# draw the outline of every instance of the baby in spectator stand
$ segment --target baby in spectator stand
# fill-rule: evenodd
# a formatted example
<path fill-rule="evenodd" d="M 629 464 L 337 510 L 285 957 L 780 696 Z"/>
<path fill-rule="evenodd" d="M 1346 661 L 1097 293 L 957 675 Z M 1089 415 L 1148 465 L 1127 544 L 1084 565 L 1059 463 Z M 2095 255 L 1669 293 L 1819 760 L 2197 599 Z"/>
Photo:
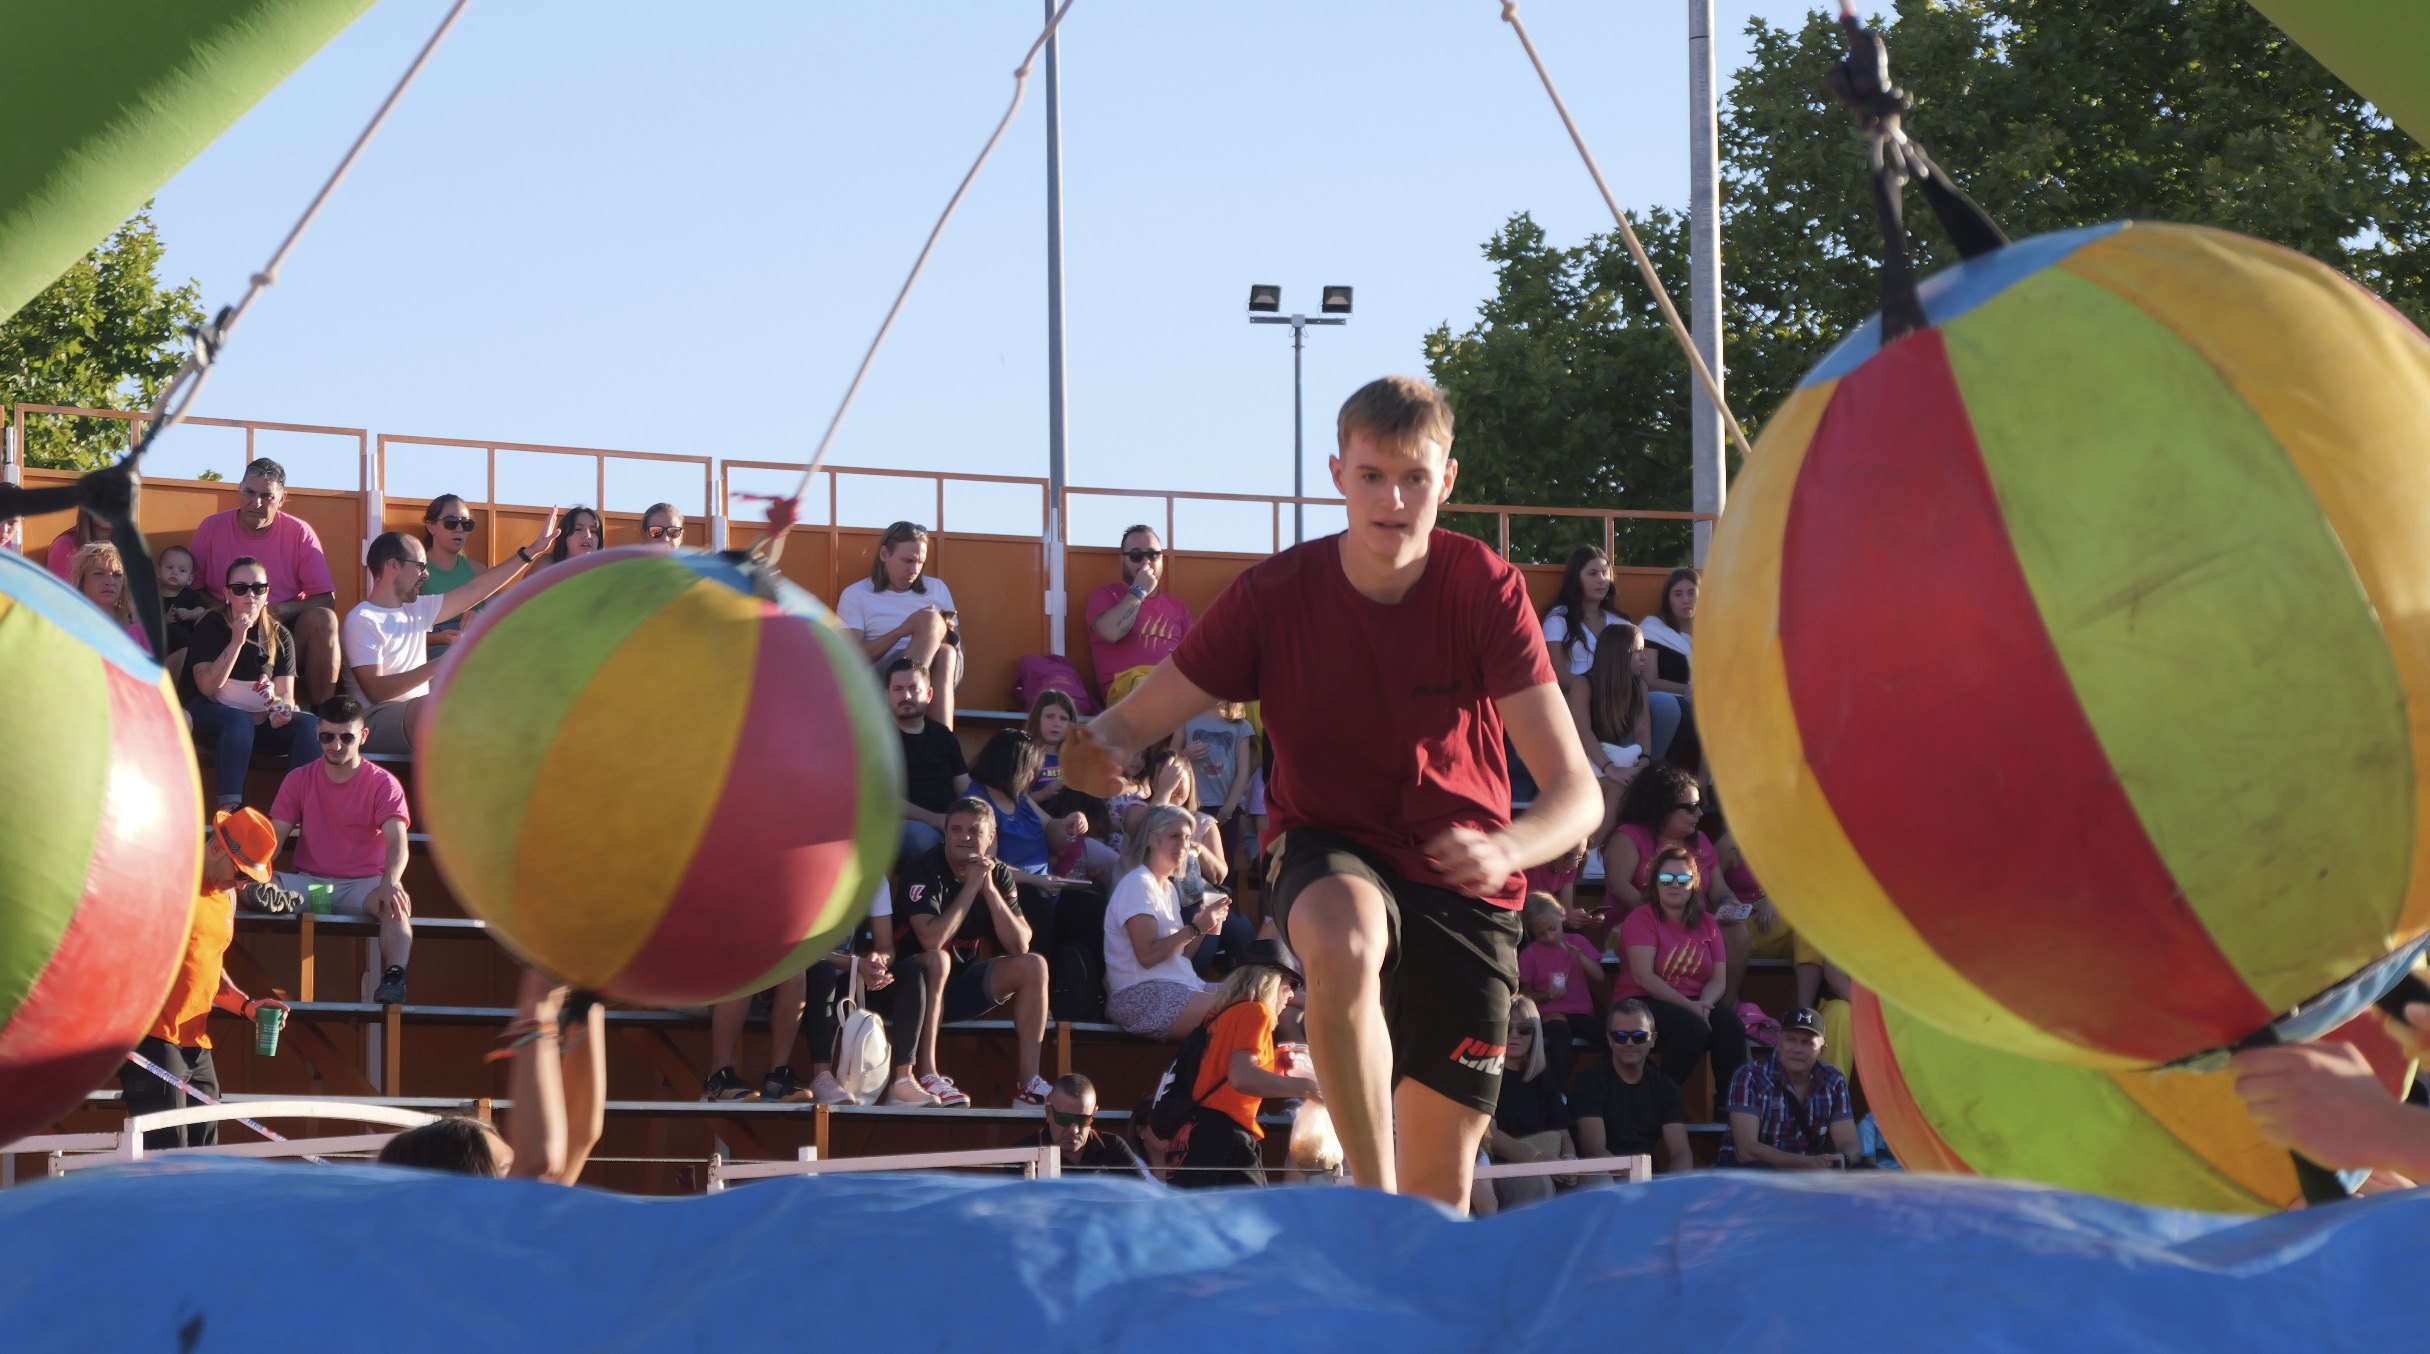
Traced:
<path fill-rule="evenodd" d="M 195 624 L 214 608 L 209 594 L 194 586 L 195 562 L 191 551 L 182 545 L 169 545 L 158 551 L 156 569 L 162 599 L 168 656 L 163 665 L 174 677 L 181 674 Z"/>
<path fill-rule="evenodd" d="M 330 885 L 339 910 L 368 912 L 381 923 L 376 955 L 385 965 L 370 1000 L 382 1004 L 403 1004 L 412 939 L 410 898 L 403 886 L 410 816 L 403 787 L 393 773 L 362 758 L 366 712 L 352 697 L 333 696 L 319 707 L 317 736 L 323 757 L 317 764 L 289 772 L 279 788 L 270 816 L 280 841 L 300 826 L 293 871 L 277 874 L 278 887 L 302 895 L 314 884 Z"/>
<path fill-rule="evenodd" d="M 119 554 L 115 546 L 105 541 L 80 547 L 70 562 L 70 582 L 85 598 L 110 617 L 147 655 L 152 652 L 151 644 L 137 620 Z"/>
<path fill-rule="evenodd" d="M 291 632 L 270 613 L 268 574 L 259 560 L 239 556 L 228 565 L 222 583 L 227 601 L 208 610 L 193 626 L 179 688 L 198 742 L 211 747 L 218 803 L 223 809 L 240 804 L 251 759 L 257 749 L 288 756 L 291 772 L 310 768 L 320 762 L 316 715 L 295 708 L 297 657 Z"/>
<path fill-rule="evenodd" d="M 1574 1038 L 1583 1037 L 1593 1046 L 1599 1046 L 1601 1025 L 1597 1012 L 1609 998 L 1609 983 L 1602 967 L 1600 953 L 1581 934 L 1564 930 L 1562 910 L 1551 896 L 1535 892 L 1527 898 L 1523 915 L 1530 939 L 1519 953 L 1520 987 L 1542 1021 L 1543 1051 L 1559 1086 L 1568 1085 Z"/>

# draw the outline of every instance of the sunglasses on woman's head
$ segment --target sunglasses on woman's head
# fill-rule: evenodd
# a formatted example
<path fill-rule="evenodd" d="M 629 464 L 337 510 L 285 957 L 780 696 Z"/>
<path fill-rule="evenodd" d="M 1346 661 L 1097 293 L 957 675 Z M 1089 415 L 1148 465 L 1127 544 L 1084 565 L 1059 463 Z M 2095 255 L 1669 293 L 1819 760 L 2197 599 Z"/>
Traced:
<path fill-rule="evenodd" d="M 1609 1037 L 1614 1043 L 1641 1044 L 1647 1043 L 1652 1037 L 1651 1032 L 1643 1029 L 1615 1030 L 1609 1032 Z"/>
<path fill-rule="evenodd" d="M 450 530 L 471 531 L 476 525 L 475 520 L 469 517 L 443 516 L 436 520 L 440 526 Z"/>
<path fill-rule="evenodd" d="M 1663 885 L 1692 886 L 1695 882 L 1695 878 L 1692 874 L 1666 871 L 1657 873 L 1654 877 L 1656 883 Z"/>
<path fill-rule="evenodd" d="M 244 595 L 265 596 L 271 586 L 266 582 L 255 582 L 253 583 L 230 583 L 226 585 L 227 592 L 232 596 Z"/>

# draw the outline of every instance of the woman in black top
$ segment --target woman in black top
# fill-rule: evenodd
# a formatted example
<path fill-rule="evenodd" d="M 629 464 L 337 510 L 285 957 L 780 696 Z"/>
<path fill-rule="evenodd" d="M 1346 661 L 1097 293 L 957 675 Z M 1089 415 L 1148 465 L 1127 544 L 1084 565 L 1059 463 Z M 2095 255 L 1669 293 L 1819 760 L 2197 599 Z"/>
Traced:
<path fill-rule="evenodd" d="M 246 556 L 232 560 L 225 571 L 226 602 L 195 622 L 181 684 L 199 745 L 212 748 L 219 806 L 241 805 L 246 773 L 256 747 L 287 755 L 291 769 L 311 766 L 319 757 L 316 716 L 294 707 L 296 656 L 291 633 L 269 610 L 267 570 L 257 558 Z"/>
<path fill-rule="evenodd" d="M 1488 1150 L 1494 1162 L 1533 1162 L 1577 1157 L 1564 1089 L 1548 1069 L 1549 1063 L 1543 1044 L 1543 1023 L 1533 1000 L 1521 995 L 1513 1000 L 1506 1039 L 1505 1068 L 1494 1118 L 1488 1128 Z M 1530 1176 L 1492 1182 L 1499 1207 L 1546 1199 L 1553 1193 L 1554 1177 Z"/>

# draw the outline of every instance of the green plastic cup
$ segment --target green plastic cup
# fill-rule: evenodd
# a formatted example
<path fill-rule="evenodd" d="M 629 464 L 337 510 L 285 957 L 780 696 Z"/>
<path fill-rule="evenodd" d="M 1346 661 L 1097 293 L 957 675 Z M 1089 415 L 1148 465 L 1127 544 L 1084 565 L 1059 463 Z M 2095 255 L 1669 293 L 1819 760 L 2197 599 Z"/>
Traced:
<path fill-rule="evenodd" d="M 308 885 L 305 891 L 308 910 L 316 915 L 328 915 L 334 911 L 334 887 L 328 884 L 315 883 Z"/>
<path fill-rule="evenodd" d="M 257 1026 L 256 1051 L 261 1056 L 277 1056 L 280 1035 L 288 1013 L 282 1008 L 265 1005 L 257 1008 L 255 1016 Z"/>

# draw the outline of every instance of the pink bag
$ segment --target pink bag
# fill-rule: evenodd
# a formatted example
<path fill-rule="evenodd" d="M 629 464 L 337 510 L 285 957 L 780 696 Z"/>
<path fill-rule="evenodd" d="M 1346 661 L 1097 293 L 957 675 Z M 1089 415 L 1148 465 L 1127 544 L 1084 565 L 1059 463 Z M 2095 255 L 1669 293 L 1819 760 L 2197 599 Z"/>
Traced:
<path fill-rule="evenodd" d="M 1781 1030 L 1780 1021 L 1766 1014 L 1759 1006 L 1752 1002 L 1744 1002 L 1738 1008 L 1738 1013 L 1750 1042 L 1767 1047 L 1775 1047 Z"/>
<path fill-rule="evenodd" d="M 1097 702 L 1070 661 L 1062 656 L 1030 654 L 1020 657 L 1013 694 L 1018 707 L 1024 711 L 1030 709 L 1039 695 L 1050 690 L 1063 692 L 1073 700 L 1080 714 L 1086 716 L 1098 713 Z"/>

